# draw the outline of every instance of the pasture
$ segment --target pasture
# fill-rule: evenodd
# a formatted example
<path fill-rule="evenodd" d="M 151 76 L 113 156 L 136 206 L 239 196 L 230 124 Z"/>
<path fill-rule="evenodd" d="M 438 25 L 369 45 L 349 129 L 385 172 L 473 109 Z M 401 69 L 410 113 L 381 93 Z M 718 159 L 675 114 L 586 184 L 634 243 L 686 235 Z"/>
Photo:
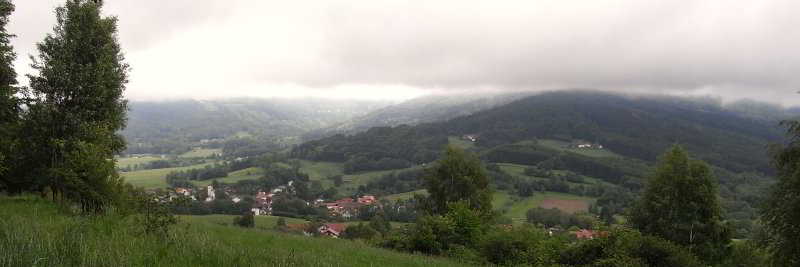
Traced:
<path fill-rule="evenodd" d="M 128 166 L 130 166 L 132 169 L 134 165 L 139 164 L 147 163 L 148 162 L 157 160 L 164 159 L 164 158 L 152 156 L 146 156 L 142 157 L 119 157 L 117 158 L 116 167 L 120 168 Z"/>
<path fill-rule="evenodd" d="M 126 182 L 136 187 L 142 187 L 146 189 L 150 189 L 163 188 L 167 187 L 166 181 L 165 179 L 166 175 L 172 171 L 183 171 L 198 168 L 203 168 L 204 166 L 213 163 L 203 163 L 205 164 L 200 164 L 183 167 L 156 169 L 146 170 L 131 172 L 120 173 L 120 176 L 124 177 Z"/>
<path fill-rule="evenodd" d="M 179 157 L 186 158 L 204 158 L 212 156 L 212 155 L 222 153 L 222 149 L 202 149 L 196 148 L 193 150 L 179 155 Z"/>
<path fill-rule="evenodd" d="M 427 195 L 427 191 L 425 189 L 421 189 L 421 190 L 414 191 L 396 194 L 384 196 L 385 197 L 381 197 L 382 199 L 386 199 L 393 202 L 397 201 L 398 199 L 402 199 L 407 200 L 413 198 L 415 194 L 418 194 Z"/>
<path fill-rule="evenodd" d="M 232 184 L 242 180 L 253 180 L 258 179 L 262 177 L 264 173 L 263 169 L 259 167 L 252 167 L 228 173 L 227 177 L 205 180 L 194 180 L 190 182 L 197 186 L 206 186 L 211 184 L 213 180 L 217 180 L 219 182 L 229 183 Z"/>

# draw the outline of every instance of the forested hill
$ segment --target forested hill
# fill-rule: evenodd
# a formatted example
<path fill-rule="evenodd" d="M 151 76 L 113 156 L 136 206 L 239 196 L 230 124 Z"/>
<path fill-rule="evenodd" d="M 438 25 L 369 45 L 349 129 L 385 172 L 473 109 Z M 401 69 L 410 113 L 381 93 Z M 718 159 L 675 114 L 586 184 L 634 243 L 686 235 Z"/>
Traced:
<path fill-rule="evenodd" d="M 376 161 L 385 160 L 404 160 L 419 164 L 434 159 L 441 146 L 447 143 L 447 137 L 471 134 L 480 136 L 475 143 L 478 149 L 487 149 L 505 144 L 537 139 L 553 139 L 565 141 L 581 140 L 600 144 L 617 154 L 650 162 L 654 161 L 659 154 L 675 143 L 682 144 L 696 157 L 735 172 L 771 172 L 768 153 L 768 145 L 782 140 L 783 131 L 777 124 L 780 116 L 744 116 L 742 111 L 727 109 L 717 102 L 667 97 L 631 97 L 592 91 L 560 91 L 531 96 L 499 107 L 443 122 L 406 126 L 374 128 L 362 133 L 349 136 L 338 135 L 300 145 L 294 151 L 295 155 L 302 158 L 344 162 L 358 158 Z"/>
<path fill-rule="evenodd" d="M 178 154 L 191 149 L 191 144 L 206 139 L 220 139 L 240 137 L 266 138 L 272 140 L 282 140 L 288 143 L 297 142 L 301 134 L 337 123 L 343 122 L 389 104 L 388 102 L 370 101 L 334 101 L 318 99 L 268 99 L 244 98 L 242 99 L 203 101 L 187 100 L 152 102 L 132 102 L 128 114 L 129 119 L 127 127 L 122 133 L 128 142 L 128 153 Z"/>
<path fill-rule="evenodd" d="M 313 131 L 303 136 L 304 140 L 312 140 L 337 134 L 343 134 L 347 135 L 365 131 L 373 127 L 408 125 L 415 125 L 421 123 L 445 121 L 454 118 L 472 114 L 506 104 L 533 94 L 529 92 L 515 92 L 511 93 L 483 93 L 434 95 L 421 97 L 378 109 L 362 116 L 355 117 L 345 122 L 334 124 L 328 127 Z"/>

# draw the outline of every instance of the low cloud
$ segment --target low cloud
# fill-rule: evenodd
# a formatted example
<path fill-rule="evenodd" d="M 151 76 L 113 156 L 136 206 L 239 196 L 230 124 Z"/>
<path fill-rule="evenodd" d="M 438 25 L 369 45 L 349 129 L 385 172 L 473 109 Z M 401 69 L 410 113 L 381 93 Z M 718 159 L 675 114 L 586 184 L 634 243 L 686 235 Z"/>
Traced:
<path fill-rule="evenodd" d="M 210 1 L 167 1 L 142 0 L 138 1 L 108 1 L 105 11 L 120 18 L 120 38 L 133 69 L 128 95 L 135 98 L 301 95 L 330 94 L 342 97 L 407 98 L 433 91 L 454 91 L 490 88 L 501 90 L 536 90 L 562 88 L 593 88 L 619 91 L 685 94 L 711 94 L 727 99 L 748 98 L 786 104 L 800 104 L 795 93 L 800 84 L 800 53 L 795 52 L 800 45 L 800 18 L 793 13 L 800 8 L 800 2 L 787 0 L 743 1 L 716 0 L 684 1 L 428 1 Z M 12 18 L 12 28 L 20 36 L 14 44 L 23 51 L 32 51 L 32 36 L 47 33 L 53 22 L 52 11 L 41 12 L 59 1 L 17 1 L 18 11 Z"/>

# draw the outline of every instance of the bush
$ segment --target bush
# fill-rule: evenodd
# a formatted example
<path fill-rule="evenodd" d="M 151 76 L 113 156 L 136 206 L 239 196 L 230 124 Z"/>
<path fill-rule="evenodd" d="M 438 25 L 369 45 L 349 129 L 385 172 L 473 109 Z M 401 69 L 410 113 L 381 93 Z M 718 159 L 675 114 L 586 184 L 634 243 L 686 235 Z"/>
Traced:
<path fill-rule="evenodd" d="M 589 240 L 580 242 L 567 250 L 561 257 L 559 263 L 572 266 L 690 266 L 703 266 L 700 261 L 683 248 L 677 245 L 655 237 L 643 235 L 637 231 L 627 229 L 609 230 L 606 235 Z"/>
<path fill-rule="evenodd" d="M 557 258 L 556 252 L 562 250 L 566 243 L 564 239 L 557 237 L 550 237 L 543 232 L 528 225 L 521 228 L 506 228 L 498 227 L 490 231 L 482 237 L 479 243 L 479 249 L 481 253 L 489 262 L 499 265 L 519 265 L 523 264 L 537 266 L 548 266 L 553 264 Z"/>
<path fill-rule="evenodd" d="M 233 221 L 233 225 L 245 228 L 251 228 L 255 226 L 254 217 L 254 215 L 249 213 L 242 214 L 244 215 L 234 217 Z"/>

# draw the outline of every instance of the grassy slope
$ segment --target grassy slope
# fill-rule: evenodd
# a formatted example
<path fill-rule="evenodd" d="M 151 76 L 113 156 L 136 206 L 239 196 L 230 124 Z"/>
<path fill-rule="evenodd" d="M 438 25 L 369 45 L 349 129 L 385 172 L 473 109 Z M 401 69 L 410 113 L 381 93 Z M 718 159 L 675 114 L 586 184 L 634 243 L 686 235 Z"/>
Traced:
<path fill-rule="evenodd" d="M 257 167 L 252 167 L 228 173 L 228 176 L 223 178 L 217 178 L 217 182 L 234 183 L 241 180 L 251 180 L 258 179 L 263 176 L 264 172 L 263 168 Z M 208 180 L 201 180 L 191 181 L 193 185 L 202 186 L 206 186 L 212 183 L 213 179 Z M 250 175 L 247 175 L 249 171 Z"/>
<path fill-rule="evenodd" d="M 524 174 L 524 170 L 529 166 L 524 165 L 505 163 L 496 163 L 499 165 L 500 169 L 511 175 L 517 176 L 529 179 L 537 180 L 541 180 L 545 181 L 549 179 L 540 177 L 535 177 Z M 615 186 L 615 185 L 599 179 L 587 176 L 583 176 L 585 181 L 589 184 Z M 557 174 L 566 174 L 570 171 L 557 170 L 553 170 Z M 581 185 L 581 183 L 566 182 L 573 186 Z"/>
<path fill-rule="evenodd" d="M 343 175 L 343 165 L 342 163 L 302 160 L 302 166 L 300 171 L 309 175 L 310 180 L 325 180 L 328 176 Z"/>
<path fill-rule="evenodd" d="M 538 140 L 539 145 L 551 148 L 558 150 L 567 151 L 591 157 L 606 157 L 621 158 L 622 156 L 611 151 L 606 149 L 588 149 L 568 148 L 565 147 L 570 143 L 556 140 L 542 139 L 544 140 Z"/>
<path fill-rule="evenodd" d="M 459 137 L 452 136 L 448 136 L 448 143 L 451 145 L 464 149 L 468 149 L 474 147 L 474 142 L 468 141 L 463 139 Z"/>
<path fill-rule="evenodd" d="M 533 208 L 538 207 L 541 202 L 546 198 L 560 199 L 579 200 L 590 202 L 593 202 L 597 199 L 593 198 L 574 195 L 562 193 L 550 192 L 543 194 L 537 192 L 531 197 L 524 198 L 510 207 L 509 212 L 505 215 L 515 220 L 515 222 L 525 220 L 527 211 Z"/>
<path fill-rule="evenodd" d="M 203 158 L 208 157 L 214 154 L 222 153 L 222 149 L 221 148 L 219 149 L 195 149 L 191 151 L 179 155 L 179 157 L 190 158 Z"/>
<path fill-rule="evenodd" d="M 0 266 L 311 266 L 463 266 L 463 264 L 439 258 L 401 253 L 372 247 L 364 244 L 343 240 L 321 239 L 284 234 L 266 230 L 244 229 L 204 224 L 178 225 L 171 228 L 167 235 L 156 235 L 148 236 L 139 234 L 132 220 L 121 220 L 112 216 L 97 218 L 72 217 L 59 208 L 41 199 L 0 197 L 0 251 L 4 252 L 0 260 Z"/>
<path fill-rule="evenodd" d="M 121 176 L 125 177 L 125 181 L 135 186 L 148 189 L 157 188 L 163 188 L 167 186 L 165 176 L 172 171 L 179 171 L 188 170 L 196 168 L 202 168 L 206 165 L 214 163 L 206 163 L 183 167 L 157 169 L 146 170 L 133 172 L 121 173 Z"/>
<path fill-rule="evenodd" d="M 390 195 L 384 197 L 382 198 L 387 199 L 393 202 L 399 199 L 403 199 L 406 200 L 410 199 L 414 197 L 414 194 L 418 194 L 427 195 L 427 191 L 425 189 L 421 189 L 421 190 L 414 191 L 396 194 Z"/>

